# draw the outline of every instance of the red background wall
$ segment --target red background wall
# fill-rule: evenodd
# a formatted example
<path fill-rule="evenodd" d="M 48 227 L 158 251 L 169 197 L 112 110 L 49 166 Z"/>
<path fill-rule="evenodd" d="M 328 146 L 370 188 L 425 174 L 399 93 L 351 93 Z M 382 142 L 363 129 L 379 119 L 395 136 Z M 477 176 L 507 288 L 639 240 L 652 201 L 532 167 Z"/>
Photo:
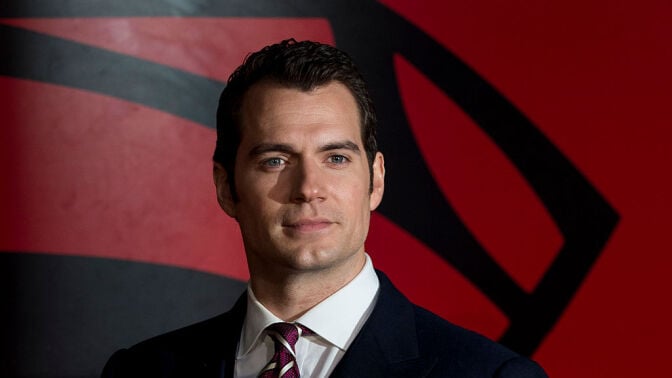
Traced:
<path fill-rule="evenodd" d="M 249 51 L 288 37 L 317 40 L 341 46 L 339 28 L 348 26 L 331 15 L 319 16 L 320 5 L 307 6 L 306 12 L 274 9 L 273 2 L 256 6 L 230 4 L 242 13 L 211 11 L 185 1 L 165 12 L 146 6 L 104 6 L 96 11 L 74 0 L 59 9 L 11 5 L 0 7 L 2 46 L 0 72 L 0 249 L 6 255 L 51 255 L 134 261 L 209 273 L 239 282 L 248 278 L 237 226 L 217 208 L 211 178 L 211 156 L 216 132 L 209 125 L 146 103 L 79 86 L 53 80 L 76 63 L 56 46 L 18 44 L 13 32 L 29 32 L 121 54 L 202 77 L 219 86 Z M 672 312 L 667 299 L 670 221 L 669 114 L 672 56 L 672 9 L 663 1 L 638 2 L 420 1 L 383 1 L 382 8 L 407 21 L 466 64 L 528 118 L 618 214 L 618 223 L 579 287 L 539 344 L 534 347 L 531 354 L 554 377 L 653 376 L 664 372 Z M 567 240 L 525 176 L 494 140 L 420 69 L 399 52 L 392 61 L 401 103 L 416 145 L 438 187 L 463 224 L 523 293 L 533 293 Z M 367 248 L 375 263 L 413 300 L 455 322 L 499 340 L 505 334 L 512 318 L 473 282 L 417 236 L 379 212 L 373 218 Z M 6 339 L 1 371 L 13 374 L 94 374 L 112 350 L 126 346 L 97 335 L 100 346 L 82 371 L 68 366 L 75 357 L 52 349 L 59 332 L 35 342 Z M 33 311 L 26 288 L 6 291 L 16 310 L 5 308 L 5 326 Z M 102 333 L 129 333 L 123 342 L 132 343 L 152 335 L 153 329 L 132 333 L 113 321 L 95 326 Z M 22 74 L 24 50 L 49 58 L 30 74 Z M 87 306 L 88 297 L 67 295 L 47 308 Z M 38 350 L 50 366 L 26 363 L 25 353 Z M 187 90 L 166 96 L 178 107 L 194 95 Z M 115 84 L 142 93 L 143 83 L 131 77 Z M 92 72 L 82 69 L 82 76 L 107 80 L 105 64 Z M 204 119 L 214 118 L 216 98 L 203 105 Z M 12 267 L 14 288 L 23 285 L 22 275 Z M 171 296 L 161 282 L 169 276 L 160 276 L 157 295 Z M 19 323 L 37 333 L 50 325 Z M 370 8 L 344 4 L 348 12 L 368 12 Z M 274 17 L 246 16 L 267 11 Z M 124 269 L 115 271 L 115 280 L 125 276 Z M 388 175 L 395 175 L 395 166 L 387 165 Z M 571 198 L 571 188 L 558 188 Z M 113 279 L 101 274 L 98 282 Z M 70 322 L 88 322 L 84 316 Z"/>

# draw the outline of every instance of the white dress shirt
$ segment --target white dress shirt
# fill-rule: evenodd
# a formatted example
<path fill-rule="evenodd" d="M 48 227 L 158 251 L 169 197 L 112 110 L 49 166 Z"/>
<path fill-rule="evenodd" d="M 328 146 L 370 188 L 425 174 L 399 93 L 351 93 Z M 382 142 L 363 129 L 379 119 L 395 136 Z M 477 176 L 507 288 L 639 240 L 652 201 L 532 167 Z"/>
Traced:
<path fill-rule="evenodd" d="M 374 306 L 379 286 L 379 282 L 370 258 L 367 254 L 366 261 L 361 272 L 345 286 L 312 308 L 296 321 L 312 330 L 316 335 L 300 337 L 295 346 L 297 363 L 302 377 L 326 377 L 332 372 L 368 318 Z M 263 306 L 256 298 L 248 284 L 247 310 L 236 355 L 235 376 L 240 378 L 257 377 L 262 368 L 269 362 L 274 353 L 274 342 L 264 331 L 267 326 L 282 321 Z"/>

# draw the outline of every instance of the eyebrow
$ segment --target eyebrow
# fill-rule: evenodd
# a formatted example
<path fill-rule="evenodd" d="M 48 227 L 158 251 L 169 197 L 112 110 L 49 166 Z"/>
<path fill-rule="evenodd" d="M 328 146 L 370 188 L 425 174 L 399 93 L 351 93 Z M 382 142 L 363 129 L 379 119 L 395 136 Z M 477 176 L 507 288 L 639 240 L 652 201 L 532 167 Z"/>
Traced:
<path fill-rule="evenodd" d="M 262 143 L 252 148 L 249 153 L 250 156 L 257 156 L 269 152 L 277 152 L 291 154 L 298 153 L 290 144 L 276 143 Z M 342 149 L 351 151 L 359 154 L 360 150 L 359 146 L 355 143 L 346 139 L 345 141 L 332 142 L 322 146 L 318 150 L 319 152 L 323 152 Z"/>
<path fill-rule="evenodd" d="M 249 155 L 254 156 L 260 155 L 269 152 L 280 152 L 290 154 L 292 154 L 296 152 L 294 148 L 287 144 L 275 143 L 264 143 L 257 145 L 250 150 Z"/>
<path fill-rule="evenodd" d="M 347 150 L 358 153 L 360 152 L 359 146 L 351 141 L 347 140 L 338 142 L 330 143 L 320 147 L 318 151 L 323 152 L 333 150 L 337 150 L 342 149 Z"/>

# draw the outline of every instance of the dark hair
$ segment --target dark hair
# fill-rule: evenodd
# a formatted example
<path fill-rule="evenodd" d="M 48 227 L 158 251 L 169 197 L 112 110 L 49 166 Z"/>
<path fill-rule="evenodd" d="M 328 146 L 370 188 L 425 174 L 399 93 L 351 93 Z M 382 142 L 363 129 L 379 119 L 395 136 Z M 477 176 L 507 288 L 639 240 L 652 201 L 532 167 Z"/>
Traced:
<path fill-rule="evenodd" d="M 249 88 L 260 81 L 271 81 L 287 87 L 307 91 L 334 81 L 340 82 L 348 88 L 355 99 L 359 110 L 361 134 L 368 161 L 372 186 L 372 165 L 377 151 L 376 130 L 377 120 L 373 103 L 367 89 L 365 81 L 352 60 L 346 53 L 332 46 L 310 41 L 297 42 L 293 38 L 266 47 L 247 56 L 242 65 L 237 68 L 229 78 L 227 84 L 220 97 L 217 113 L 217 140 L 213 160 L 223 166 L 227 173 L 232 194 L 237 201 L 234 180 L 235 160 L 241 137 L 240 122 L 240 112 L 244 97 Z"/>

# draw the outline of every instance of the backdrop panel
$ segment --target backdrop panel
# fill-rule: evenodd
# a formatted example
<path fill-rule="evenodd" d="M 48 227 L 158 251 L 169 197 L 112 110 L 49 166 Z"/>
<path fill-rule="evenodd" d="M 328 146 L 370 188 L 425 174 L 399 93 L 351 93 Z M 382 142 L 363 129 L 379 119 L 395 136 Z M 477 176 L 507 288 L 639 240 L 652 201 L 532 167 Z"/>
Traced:
<path fill-rule="evenodd" d="M 340 46 L 354 57 L 369 82 L 380 117 L 379 144 L 386 157 L 387 183 L 384 202 L 373 216 L 367 249 L 373 260 L 411 299 L 450 320 L 477 331 L 539 361 L 553 377 L 656 376 L 665 373 L 672 307 L 667 303 L 670 221 L 672 182 L 669 173 L 669 89 L 672 85 L 672 7 L 663 1 L 614 2 L 381 1 L 278 1 L 153 0 L 141 1 L 36 0 L 3 2 L 0 6 L 0 278 L 2 285 L 0 376 L 98 376 L 107 357 L 118 348 L 226 310 L 244 288 L 248 275 L 237 225 L 218 208 L 211 177 L 215 108 L 226 78 L 250 51 L 286 38 L 309 39 Z"/>

